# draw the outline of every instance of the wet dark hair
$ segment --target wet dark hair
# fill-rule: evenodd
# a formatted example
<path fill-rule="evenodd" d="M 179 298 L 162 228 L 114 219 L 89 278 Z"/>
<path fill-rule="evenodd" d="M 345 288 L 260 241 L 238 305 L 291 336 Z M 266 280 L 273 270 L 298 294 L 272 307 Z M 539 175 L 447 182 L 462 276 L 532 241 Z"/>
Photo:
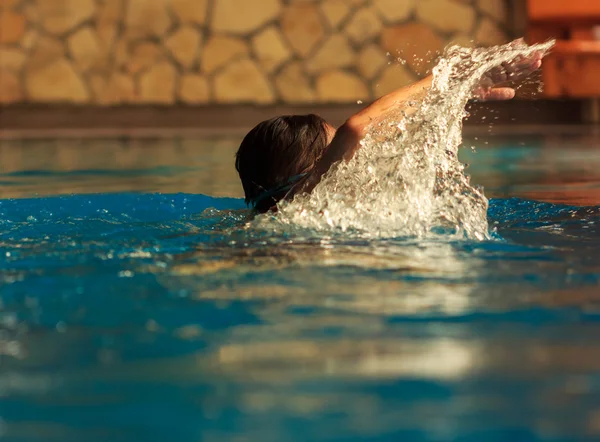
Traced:
<path fill-rule="evenodd" d="M 326 148 L 328 143 L 327 123 L 324 119 L 316 115 L 307 115 L 281 116 L 260 123 L 246 135 L 237 152 L 235 165 L 243 185 L 246 203 L 261 212 L 266 212 L 285 196 L 289 188 L 285 189 L 291 180 L 311 170 Z"/>

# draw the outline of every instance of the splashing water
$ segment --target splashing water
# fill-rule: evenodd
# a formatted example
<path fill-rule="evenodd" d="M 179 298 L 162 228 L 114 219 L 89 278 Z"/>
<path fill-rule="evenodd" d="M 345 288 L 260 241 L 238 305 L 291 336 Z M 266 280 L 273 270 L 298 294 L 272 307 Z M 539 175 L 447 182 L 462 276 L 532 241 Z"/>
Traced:
<path fill-rule="evenodd" d="M 462 140 L 462 121 L 466 114 L 465 107 L 475 88 L 485 73 L 505 62 L 540 51 L 545 55 L 553 47 L 553 42 L 529 46 L 521 41 L 489 48 L 468 49 L 456 46 L 448 48 L 433 72 L 434 80 L 431 88 L 421 102 L 407 102 L 404 110 L 371 127 L 359 150 L 351 161 L 340 163 L 328 173 L 310 195 L 299 195 L 291 202 L 281 202 L 275 222 L 320 230 L 349 232 L 365 237 L 433 236 L 443 234 L 455 237 L 481 240 L 490 238 L 487 217 L 488 201 L 482 190 L 471 185 L 457 156 Z"/>

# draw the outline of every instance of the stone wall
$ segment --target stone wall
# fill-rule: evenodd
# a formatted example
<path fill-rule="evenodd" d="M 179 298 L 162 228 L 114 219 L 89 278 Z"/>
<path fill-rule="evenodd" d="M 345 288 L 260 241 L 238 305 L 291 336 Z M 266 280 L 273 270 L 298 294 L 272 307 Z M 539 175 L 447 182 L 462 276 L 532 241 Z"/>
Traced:
<path fill-rule="evenodd" d="M 507 0 L 0 0 L 0 103 L 68 103 L 102 105 L 134 104 L 333 103 L 367 100 L 414 80 L 430 69 L 432 60 L 447 43 L 454 41 L 466 45 L 491 45 L 507 41 L 511 33 Z"/>

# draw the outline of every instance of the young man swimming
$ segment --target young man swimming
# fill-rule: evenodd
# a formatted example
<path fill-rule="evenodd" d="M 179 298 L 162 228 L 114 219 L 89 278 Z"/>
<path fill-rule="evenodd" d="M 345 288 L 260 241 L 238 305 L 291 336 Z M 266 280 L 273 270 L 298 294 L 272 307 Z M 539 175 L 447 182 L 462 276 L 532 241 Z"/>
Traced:
<path fill-rule="evenodd" d="M 349 161 L 360 146 L 360 142 L 371 125 L 380 121 L 387 115 L 402 108 L 407 101 L 422 98 L 432 85 L 432 77 L 430 76 L 414 84 L 399 89 L 384 96 L 351 117 L 337 130 L 318 115 L 297 115 L 277 117 L 260 123 L 245 136 L 236 155 L 236 167 L 243 185 L 246 203 L 259 212 L 274 210 L 281 199 L 291 199 L 297 194 L 311 191 L 318 184 L 322 177 L 333 165 L 342 160 Z M 510 81 L 518 81 L 528 76 L 541 66 L 542 53 L 535 53 L 527 58 L 520 58 L 493 69 L 486 74 L 473 94 L 476 99 L 484 101 L 509 100 L 515 96 L 515 89 L 500 86 Z"/>

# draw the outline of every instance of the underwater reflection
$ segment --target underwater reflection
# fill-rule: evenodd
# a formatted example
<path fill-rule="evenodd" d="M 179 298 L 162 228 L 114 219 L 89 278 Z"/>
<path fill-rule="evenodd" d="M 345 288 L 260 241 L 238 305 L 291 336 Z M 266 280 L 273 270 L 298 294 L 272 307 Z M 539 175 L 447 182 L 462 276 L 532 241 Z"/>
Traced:
<path fill-rule="evenodd" d="M 326 238 L 315 244 L 292 242 L 283 244 L 246 247 L 203 247 L 193 253 L 179 256 L 169 273 L 160 275 L 163 284 L 187 286 L 192 298 L 200 300 L 271 300 L 261 316 L 278 315 L 289 306 L 338 309 L 373 315 L 416 314 L 434 311 L 447 314 L 457 314 L 474 309 L 472 293 L 477 287 L 474 283 L 478 270 L 484 264 L 478 257 L 462 253 L 451 243 L 439 241 L 369 241 L 357 244 L 349 244 Z"/>
<path fill-rule="evenodd" d="M 583 440 L 600 436 L 600 350 L 600 256 L 597 252 L 600 208 L 570 207 L 515 199 L 491 201 L 489 219 L 497 230 L 491 241 L 455 241 L 451 238 L 417 239 L 413 237 L 372 239 L 350 234 L 319 234 L 303 229 L 254 229 L 240 200 L 223 201 L 195 195 L 117 195 L 5 201 L 0 207 L 5 232 L 0 236 L 2 261 L 0 319 L 0 395 L 5 439 L 75 442 L 150 440 L 235 440 L 239 433 L 258 441 L 351 440 L 359 435 L 366 440 L 489 440 L 488 436 L 505 435 L 504 440 L 535 440 L 520 437 L 515 428 L 540 436 L 538 440 Z M 99 424 L 92 421 L 90 410 L 103 414 Z"/>
<path fill-rule="evenodd" d="M 481 357 L 479 346 L 452 339 L 440 338 L 433 340 L 424 341 L 407 339 L 345 340 L 285 340 L 270 342 L 256 342 L 243 344 L 225 345 L 218 350 L 212 361 L 222 374 L 244 378 L 249 377 L 255 380 L 282 380 L 319 373 L 341 377 L 392 378 L 398 377 L 440 379 L 452 379 L 465 377 L 476 368 Z"/>

